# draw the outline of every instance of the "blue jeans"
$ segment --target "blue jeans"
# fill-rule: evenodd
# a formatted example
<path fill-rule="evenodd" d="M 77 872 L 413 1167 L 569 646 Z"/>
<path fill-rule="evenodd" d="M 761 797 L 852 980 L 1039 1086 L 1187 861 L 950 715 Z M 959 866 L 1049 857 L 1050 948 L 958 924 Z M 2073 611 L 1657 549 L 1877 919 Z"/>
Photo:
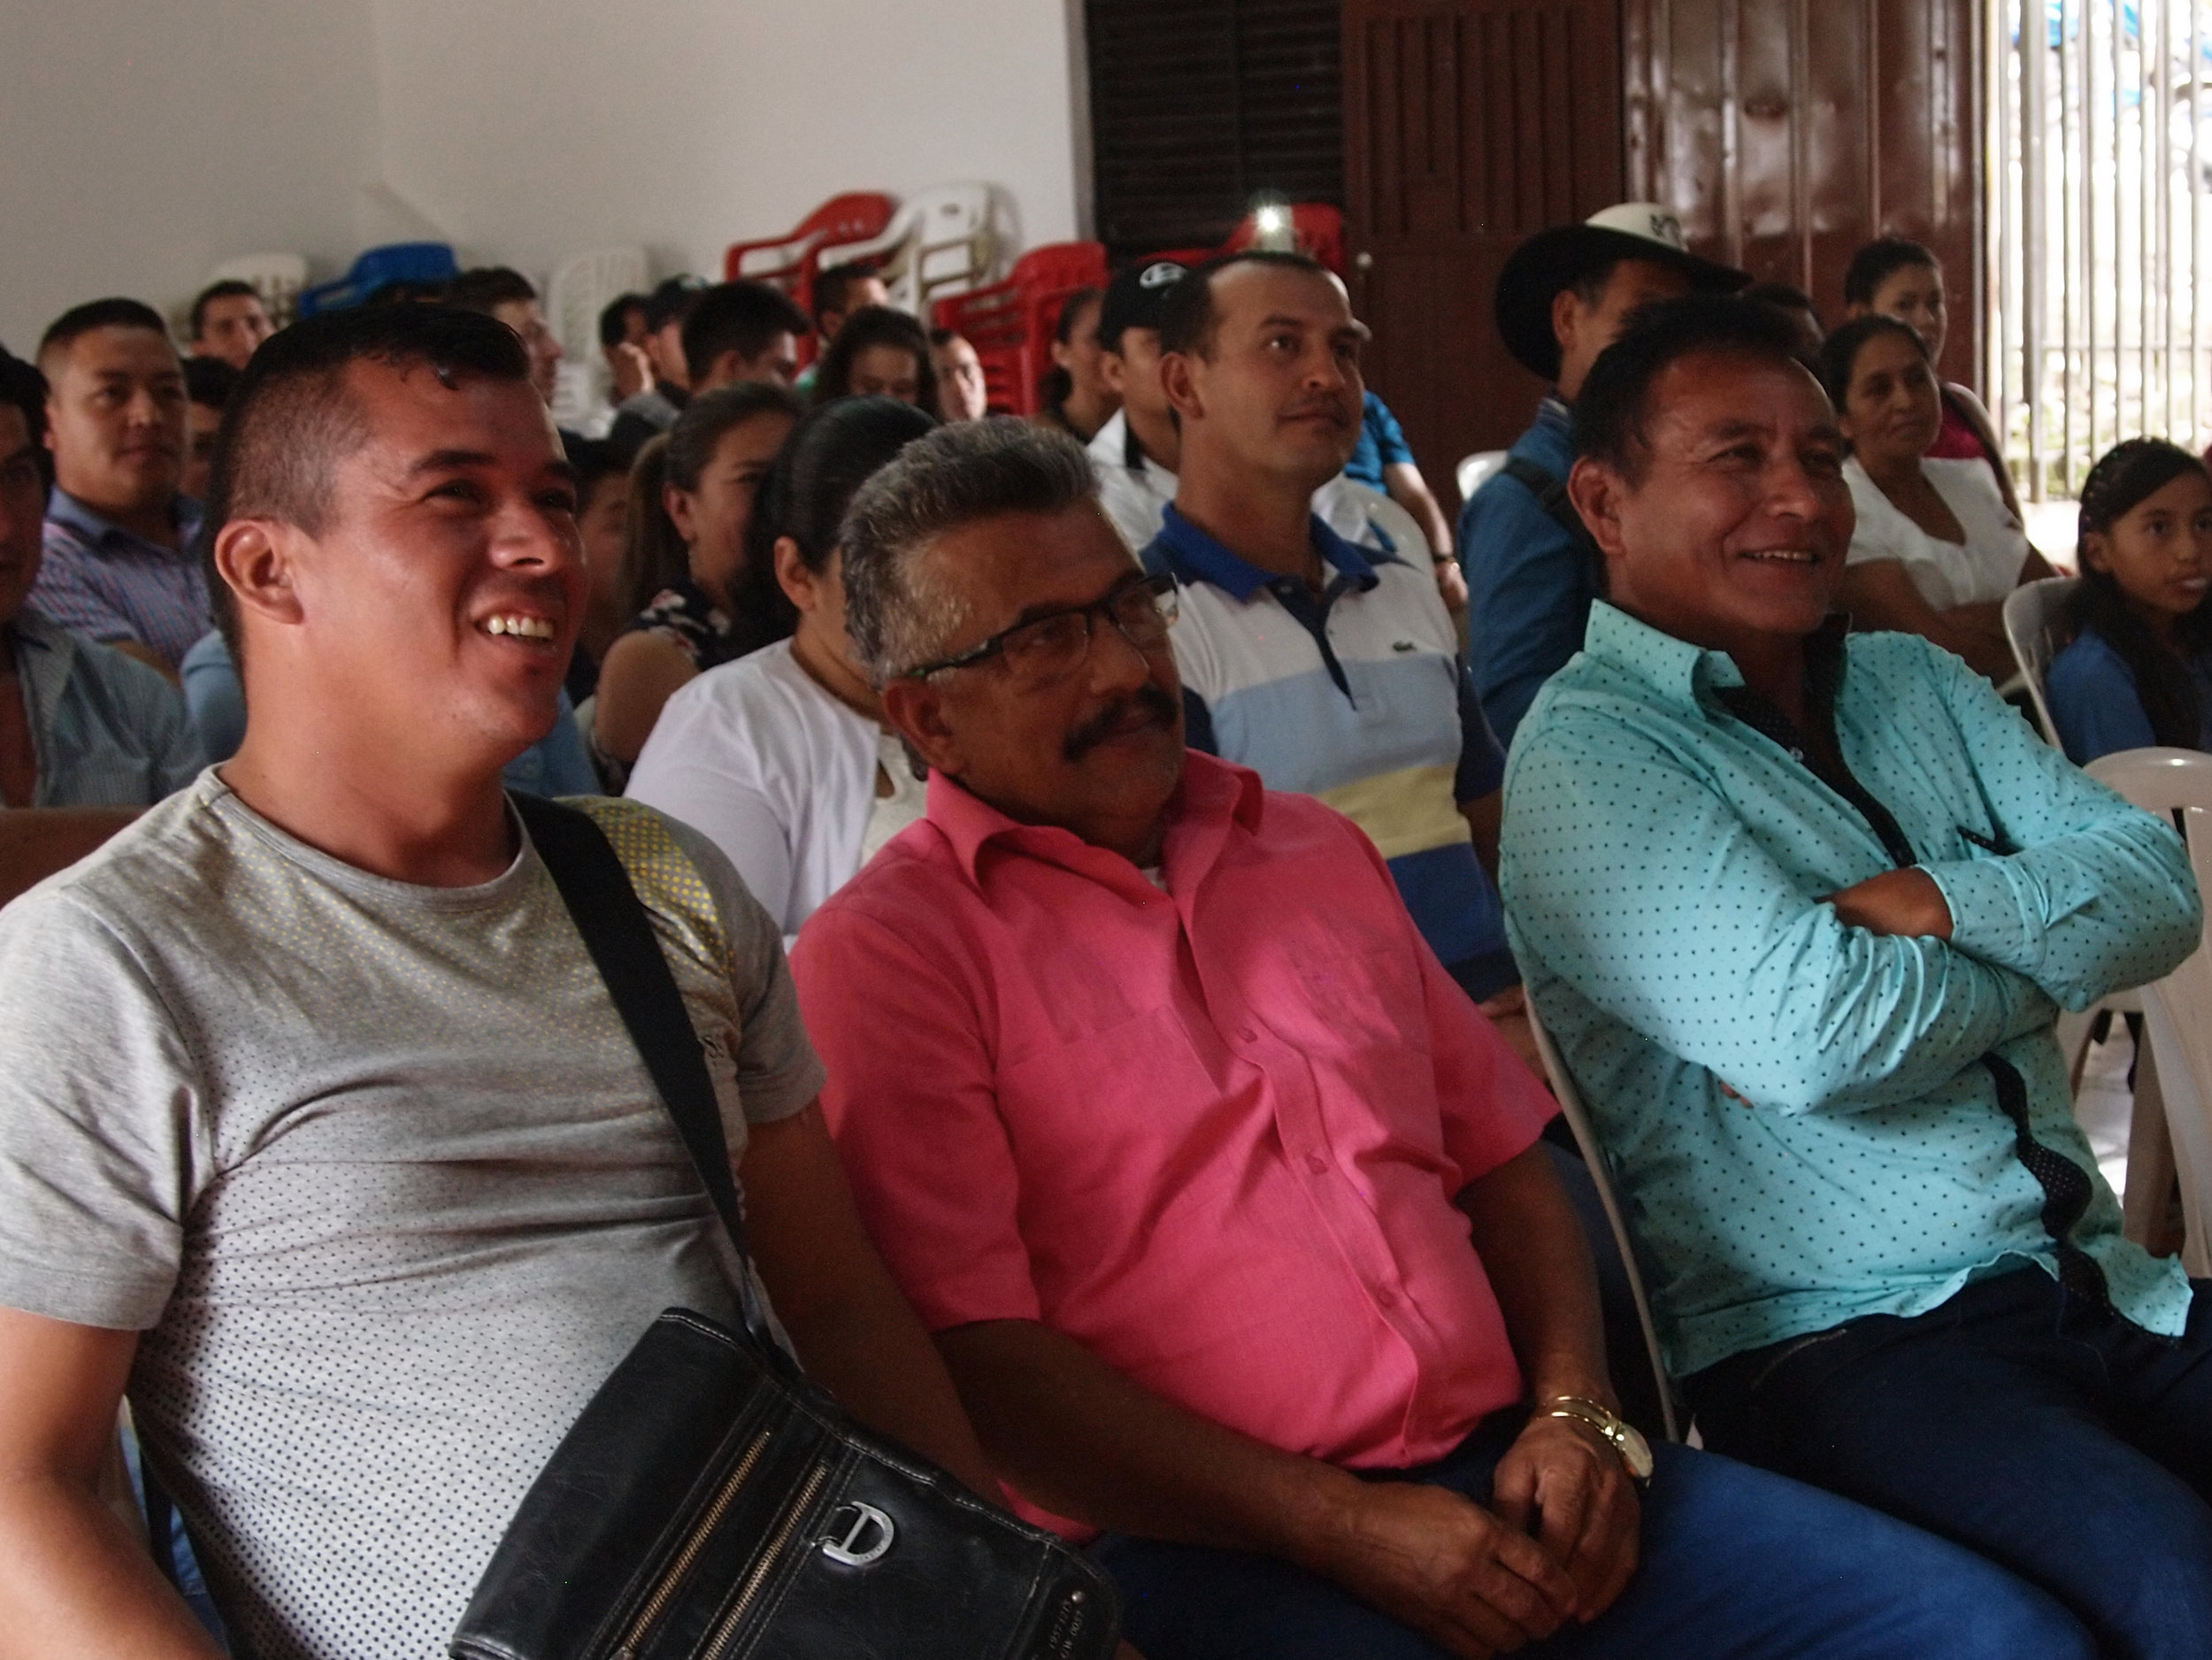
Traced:
<path fill-rule="evenodd" d="M 1971 1553 L 1855 1504 L 1718 1456 L 1665 1443 L 1655 1446 L 1655 1472 L 1643 1502 L 1640 1565 L 1624 1594 L 1602 1616 L 1519 1650 L 1532 1660 L 2090 1660 L 2095 1650 L 2082 1626 L 2047 1596 Z M 1271 1557 L 1109 1535 L 1092 1549 L 1122 1589 L 1127 1639 L 1151 1660 L 1447 1660 L 1447 1651 L 1315 1575 Z M 1433 1466 L 1376 1478 L 1430 1482 L 1486 1502 L 1496 1464 L 1524 1420 L 1518 1411 L 1488 1419 L 1453 1456 Z"/>
<path fill-rule="evenodd" d="M 1688 1391 L 1708 1445 L 1864 1502 L 1962 1543 L 2049 1591 L 2079 1617 L 2109 1656 L 2202 1660 L 2212 1654 L 2212 1282 L 2198 1281 L 2186 1333 L 2171 1341 L 2067 1300 L 2051 1275 L 2031 1266 L 1970 1285 L 1939 1308 L 1915 1318 L 1867 1317 L 1819 1335 L 1735 1356 L 1690 1380 Z"/>

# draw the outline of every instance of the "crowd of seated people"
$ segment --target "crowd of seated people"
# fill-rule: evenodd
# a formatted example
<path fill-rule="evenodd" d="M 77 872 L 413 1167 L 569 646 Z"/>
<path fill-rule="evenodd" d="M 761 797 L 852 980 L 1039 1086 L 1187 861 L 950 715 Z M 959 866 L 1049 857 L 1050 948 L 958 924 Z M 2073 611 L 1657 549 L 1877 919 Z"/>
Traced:
<path fill-rule="evenodd" d="M 557 345 L 530 281 L 503 265 L 276 330 L 250 287 L 218 282 L 191 307 L 188 351 L 135 300 L 75 306 L 0 378 L 0 1649 L 187 1656 L 439 1654 L 522 1494 L 614 1362 L 664 1306 L 733 1322 L 739 1269 L 512 797 L 570 797 L 608 835 L 649 912 L 713 1080 L 766 1292 L 795 1356 L 857 1416 L 1092 1555 L 1118 1585 L 1130 1647 L 1146 1657 L 2185 1656 L 2212 1651 L 2212 1291 L 2131 1242 L 2073 1115 L 2055 1017 L 2170 971 L 2202 938 L 2202 906 L 2179 838 L 2073 770 L 2114 749 L 2212 743 L 2212 469 L 2163 441 L 2124 442 L 2090 473 L 2051 701 L 2063 756 L 2007 705 L 2003 596 L 2052 569 L 2028 543 L 1987 412 L 1940 379 L 1944 272 L 1927 249 L 1887 238 L 1853 260 L 1832 333 L 1805 294 L 1700 257 L 1663 206 L 1630 203 L 1525 241 L 1492 296 L 1505 346 L 1548 384 L 1532 426 L 1452 524 L 1360 365 L 1366 332 L 1340 280 L 1302 254 L 1134 260 L 1064 306 L 1041 414 L 995 418 L 974 344 L 897 310 L 869 266 L 822 273 L 810 316 L 772 284 L 678 277 L 606 306 L 598 334 L 614 396 L 582 434 L 553 425 Z M 1697 1416 L 1699 1449 L 1668 1443 L 1594 1187 L 1540 1076 L 1539 1018 L 1585 1098 L 1631 1220 L 1671 1384 Z M 190 1549 L 118 1530 L 96 1479 L 124 1397 Z M 165 1580 L 197 1564 L 212 1601 L 187 1604 Z"/>

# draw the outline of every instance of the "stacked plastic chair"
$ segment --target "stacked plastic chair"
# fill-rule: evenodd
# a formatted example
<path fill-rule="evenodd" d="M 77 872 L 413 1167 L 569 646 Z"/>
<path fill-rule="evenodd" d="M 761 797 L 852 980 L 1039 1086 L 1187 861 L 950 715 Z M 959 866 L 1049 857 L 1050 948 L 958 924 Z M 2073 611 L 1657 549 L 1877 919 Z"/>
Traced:
<path fill-rule="evenodd" d="M 1085 288 L 1103 287 L 1109 275 L 1105 246 L 1094 241 L 1045 245 L 1021 256 L 1003 281 L 938 300 L 933 310 L 937 325 L 956 330 L 974 346 L 984 370 L 989 406 L 994 411 L 1026 416 L 1039 409 L 1039 384 L 1051 361 L 1050 351 L 1062 309 L 1071 296 Z"/>
<path fill-rule="evenodd" d="M 825 247 L 865 244 L 888 229 L 899 207 L 895 198 L 879 192 L 851 192 L 830 198 L 786 235 L 731 244 L 725 252 L 725 280 L 758 280 L 780 286 L 805 311 L 812 314 L 814 281 L 822 268 L 841 261 L 822 258 Z M 813 355 L 811 336 L 799 342 L 803 363 Z"/>
<path fill-rule="evenodd" d="M 869 264 L 884 278 L 892 304 L 918 317 L 926 317 L 937 300 L 984 287 L 999 278 L 1002 249 L 1012 239 L 1001 227 L 1003 196 L 987 184 L 973 182 L 932 186 L 904 203 L 887 227 L 868 239 L 826 242 L 818 253 L 824 269 L 853 263 Z"/>

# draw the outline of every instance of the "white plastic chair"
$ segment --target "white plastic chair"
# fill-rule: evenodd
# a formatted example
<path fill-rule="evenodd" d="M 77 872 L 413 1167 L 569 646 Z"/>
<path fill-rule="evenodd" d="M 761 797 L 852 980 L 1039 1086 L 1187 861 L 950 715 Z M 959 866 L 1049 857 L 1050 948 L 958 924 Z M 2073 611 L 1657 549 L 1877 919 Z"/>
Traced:
<path fill-rule="evenodd" d="M 279 327 L 286 327 L 296 317 L 298 297 L 307 284 L 308 270 L 306 259 L 296 253 L 271 252 L 238 257 L 215 266 L 209 274 L 208 281 L 242 281 L 254 287 L 273 322 Z"/>
<path fill-rule="evenodd" d="M 2171 1178 L 2178 1176 L 2186 1233 L 2183 1262 L 2193 1276 L 2212 1275 L 2212 952 L 2202 947 L 2167 978 L 2139 989 L 2148 1053 L 2139 1058 L 2125 1201 L 2129 1237 L 2141 1239 L 2158 1220 Z M 2181 812 L 2191 860 L 2201 890 L 2212 894 L 2212 756 L 2193 750 L 2151 747 L 2101 757 L 2085 770 L 2138 806 L 2162 815 Z"/>
<path fill-rule="evenodd" d="M 573 255 L 556 268 L 548 286 L 544 308 L 548 322 L 569 358 L 595 362 L 601 354 L 597 328 L 599 312 L 621 294 L 645 291 L 649 282 L 648 258 L 644 248 L 633 246 L 607 248 Z"/>
<path fill-rule="evenodd" d="M 2007 637 L 2046 741 L 2056 749 L 2061 742 L 2047 703 L 2044 681 L 2055 652 L 2064 605 L 2078 582 L 2077 578 L 2051 577 L 2020 585 L 2006 596 L 2001 615 Z"/>
<path fill-rule="evenodd" d="M 1659 1395 L 1666 1437 L 1678 1442 L 1683 1439 L 1673 1394 L 1632 1239 L 1616 1195 L 1605 1156 L 1571 1076 L 1531 1003 L 1527 1014 L 1537 1048 L 1564 1117 L 1586 1160 L 1620 1253 Z"/>
<path fill-rule="evenodd" d="M 1500 450 L 1472 453 L 1462 459 L 1455 470 L 1456 486 L 1463 503 L 1471 499 L 1475 491 L 1491 477 L 1503 469 L 1509 456 L 1509 451 Z"/>
<path fill-rule="evenodd" d="M 891 304 L 927 322 L 935 300 L 988 285 L 1002 274 L 1003 257 L 1009 240 L 1002 227 L 1002 207 L 999 192 L 986 183 L 972 182 L 931 186 L 904 202 L 882 235 L 863 242 L 823 247 L 817 257 L 822 271 L 857 261 L 872 262 L 886 282 Z"/>

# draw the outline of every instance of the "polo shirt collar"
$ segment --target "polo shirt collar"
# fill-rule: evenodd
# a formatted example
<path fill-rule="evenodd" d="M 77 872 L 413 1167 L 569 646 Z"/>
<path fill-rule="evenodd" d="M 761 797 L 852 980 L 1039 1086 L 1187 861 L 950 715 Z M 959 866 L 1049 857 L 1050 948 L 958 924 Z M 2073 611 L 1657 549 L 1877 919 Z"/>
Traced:
<path fill-rule="evenodd" d="M 1255 593 L 1282 578 L 1243 558 L 1183 516 L 1172 503 L 1164 508 L 1162 531 L 1156 545 L 1165 557 L 1169 568 L 1184 582 L 1206 582 L 1225 591 L 1240 603 L 1248 602 Z M 1366 549 L 1341 536 L 1321 518 L 1310 515 L 1310 534 L 1314 547 L 1326 563 L 1363 592 L 1379 582 L 1375 563 L 1396 558 L 1394 546 Z M 1379 538 L 1388 539 L 1371 524 Z"/>
<path fill-rule="evenodd" d="M 73 528 L 96 546 L 104 545 L 112 538 L 119 538 L 130 544 L 142 547 L 155 546 L 102 515 L 57 485 L 50 491 L 46 518 Z M 201 528 L 204 511 L 198 502 L 180 493 L 173 496 L 170 511 L 180 534 L 180 557 L 187 551 Z"/>
<path fill-rule="evenodd" d="M 1573 421 L 1572 408 L 1555 387 L 1543 396 L 1538 406 L 1536 419 L 1537 425 L 1553 427 L 1571 434 Z"/>
<path fill-rule="evenodd" d="M 1727 652 L 1697 647 L 1649 626 L 1602 599 L 1593 601 L 1584 647 L 1592 657 L 1622 669 L 1651 687 L 1663 701 L 1685 711 L 1705 711 L 1701 696 L 1746 685 L 1740 671 Z M 1808 641 L 1808 667 L 1816 697 L 1832 701 L 1841 682 L 1848 616 L 1832 613 Z"/>
<path fill-rule="evenodd" d="M 1156 892 L 1141 872 L 1118 855 L 1087 842 L 1064 827 L 1023 824 L 987 803 L 944 774 L 932 771 L 926 785 L 925 816 L 943 837 L 970 883 L 980 886 L 979 864 L 985 849 L 995 845 L 1128 890 L 1141 898 Z M 1265 791 L 1257 773 L 1194 750 L 1187 752 L 1180 784 L 1170 804 L 1164 860 L 1183 867 L 1185 849 L 1202 849 L 1208 865 L 1233 823 L 1256 831 L 1263 817 Z"/>

